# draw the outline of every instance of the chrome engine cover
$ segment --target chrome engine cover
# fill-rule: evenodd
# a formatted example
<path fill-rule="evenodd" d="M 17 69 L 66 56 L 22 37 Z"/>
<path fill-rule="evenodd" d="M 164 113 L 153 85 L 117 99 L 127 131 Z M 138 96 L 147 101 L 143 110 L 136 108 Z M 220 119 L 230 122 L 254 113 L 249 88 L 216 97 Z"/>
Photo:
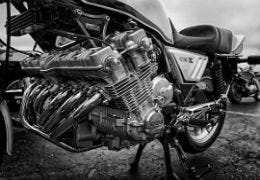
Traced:
<path fill-rule="evenodd" d="M 143 28 L 138 30 L 120 33 L 116 33 L 109 38 L 110 46 L 86 49 L 82 48 L 79 50 L 51 53 L 45 54 L 37 58 L 28 58 L 21 63 L 22 68 L 30 76 L 35 78 L 31 86 L 26 90 L 23 101 L 22 114 L 25 122 L 28 126 L 32 126 L 49 135 L 50 138 L 56 140 L 62 140 L 67 133 L 71 130 L 75 135 L 74 146 L 79 147 L 91 147 L 97 141 L 104 141 L 104 139 L 119 139 L 116 146 L 119 147 L 123 139 L 133 141 L 146 141 L 162 134 L 164 126 L 164 118 L 159 107 L 155 102 L 152 80 L 152 76 L 156 75 L 157 66 L 157 62 L 152 62 L 147 53 L 153 49 L 151 41 L 147 36 Z M 166 83 L 166 89 L 167 93 L 171 92 L 170 85 Z M 156 89 L 165 88 L 156 85 Z M 163 85 L 165 84 L 165 80 L 160 79 Z"/>

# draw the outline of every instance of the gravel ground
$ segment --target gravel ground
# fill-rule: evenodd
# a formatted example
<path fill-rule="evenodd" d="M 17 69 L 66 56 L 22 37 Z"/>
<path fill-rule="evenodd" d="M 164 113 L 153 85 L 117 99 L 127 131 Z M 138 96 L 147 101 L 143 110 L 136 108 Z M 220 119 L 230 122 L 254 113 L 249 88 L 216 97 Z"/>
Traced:
<path fill-rule="evenodd" d="M 33 134 L 22 131 L 16 134 L 16 140 L 14 146 L 14 155 L 10 157 L 5 155 L 4 162 L 0 170 L 0 180 L 45 179 L 104 179 L 108 180 L 127 179 L 164 179 L 165 171 L 163 151 L 159 142 L 155 141 L 151 143 L 147 146 L 141 159 L 139 171 L 134 174 L 129 172 L 129 164 L 134 158 L 137 147 L 133 147 L 129 149 L 124 149 L 118 152 L 109 151 L 105 148 L 99 149 L 77 154 L 71 153 L 64 150 Z M 227 114 L 225 125 L 218 139 L 210 149 L 203 153 L 194 155 L 188 155 L 189 161 L 198 167 L 210 163 L 213 167 L 213 171 L 204 176 L 203 179 L 221 180 L 223 179 L 238 180 L 242 179 L 255 180 L 260 180 L 260 118 L 230 114 Z M 173 166 L 178 175 L 184 177 L 185 175 L 178 160 L 175 150 L 171 148 Z"/>

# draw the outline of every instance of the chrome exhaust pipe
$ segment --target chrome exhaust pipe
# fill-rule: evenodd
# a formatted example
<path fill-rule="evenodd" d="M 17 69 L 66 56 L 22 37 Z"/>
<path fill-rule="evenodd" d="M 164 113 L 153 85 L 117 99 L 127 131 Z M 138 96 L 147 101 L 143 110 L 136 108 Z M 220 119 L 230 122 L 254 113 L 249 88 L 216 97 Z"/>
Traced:
<path fill-rule="evenodd" d="M 61 122 L 61 124 L 51 132 L 50 136 L 52 139 L 56 139 L 62 135 L 71 128 L 78 122 L 84 119 L 85 118 L 87 118 L 88 113 L 99 104 L 101 103 L 101 94 L 99 93 L 94 94 L 91 98 L 87 99 L 80 105 L 77 108 L 68 118 L 64 118 Z"/>
<path fill-rule="evenodd" d="M 49 87 L 45 87 L 38 95 L 35 100 L 33 106 L 34 111 L 36 115 L 37 120 L 38 119 L 40 115 L 40 108 L 43 104 L 44 102 L 50 94 L 49 93 Z"/>
<path fill-rule="evenodd" d="M 49 104 L 47 108 L 48 109 L 46 109 L 42 112 L 40 116 L 37 120 L 37 125 L 42 126 L 43 126 L 48 119 L 59 107 L 69 96 L 70 98 L 71 92 L 71 90 L 65 90 L 63 91 L 62 91 L 55 96 Z"/>
<path fill-rule="evenodd" d="M 27 106 L 26 112 L 27 117 L 26 117 L 29 122 L 31 123 L 36 122 L 36 115 L 34 111 L 33 106 L 35 99 L 42 90 L 43 89 L 43 85 L 42 84 L 36 85 L 36 87 L 32 89 L 32 90 L 29 94 L 25 94 L 27 95 L 23 97 L 26 99 L 27 103 L 26 102 Z"/>
<path fill-rule="evenodd" d="M 24 119 L 28 119 L 29 117 L 28 113 L 29 114 L 28 110 L 29 100 L 30 100 L 29 98 L 32 93 L 36 87 L 39 85 L 36 83 L 31 84 L 26 90 L 25 90 L 22 101 L 20 111 L 20 117 L 21 115 L 20 119 L 22 120 L 22 124 L 24 124 L 24 120 L 23 122 Z"/>
<path fill-rule="evenodd" d="M 64 118 L 68 116 L 73 110 L 73 109 L 79 105 L 84 101 L 85 97 L 85 93 L 82 91 L 81 91 L 73 95 L 65 101 L 57 111 L 52 115 L 50 117 L 47 121 L 43 126 L 43 130 L 47 133 L 51 133 L 50 132 L 54 127 L 57 124 Z"/>
<path fill-rule="evenodd" d="M 21 122 L 25 128 L 33 132 L 49 141 L 69 151 L 74 152 L 82 152 L 89 151 L 89 150 L 101 147 L 103 145 L 92 146 L 94 147 L 88 148 L 76 148 L 69 145 L 65 143 L 51 139 L 49 135 L 45 133 L 38 129 L 38 127 L 33 126 L 28 123 L 26 119 L 26 114 L 25 109 L 27 106 L 28 105 L 26 100 L 24 99 L 23 99 L 21 107 Z M 27 89 L 28 91 L 24 93 L 28 95 L 30 93 L 31 87 L 29 90 L 29 88 Z"/>
<path fill-rule="evenodd" d="M 48 134 L 44 132 L 36 125 L 32 125 L 29 123 L 27 118 L 30 116 L 30 111 L 28 111 L 29 106 L 31 106 L 32 99 L 30 99 L 33 94 L 34 96 L 34 94 L 37 89 L 38 92 L 39 84 L 37 83 L 33 83 L 25 90 L 23 99 L 21 105 L 20 114 L 20 118 L 21 122 L 25 128 L 33 132 L 51 142 L 69 151 L 74 152 L 82 152 L 97 148 L 103 146 L 101 145 L 92 146 L 91 148 L 76 148 L 69 145 L 63 142 L 61 142 L 55 139 L 52 139 Z M 101 96 L 98 92 L 98 94 L 93 96 L 92 98 L 88 99 L 89 103 L 86 103 L 86 99 L 79 107 L 85 108 L 89 107 L 90 108 L 88 112 L 98 104 L 101 102 Z M 80 94 L 79 93 L 75 95 L 75 96 Z M 76 113 L 72 113 L 75 114 L 76 116 Z M 73 123 L 72 127 L 74 125 Z M 79 109 L 82 110 L 84 109 Z M 80 111 L 75 111 L 78 112 Z"/>
<path fill-rule="evenodd" d="M 43 89 L 41 93 L 36 97 L 34 105 L 34 111 L 35 111 L 37 115 L 37 119 L 38 117 L 39 119 L 41 112 L 42 114 L 43 108 L 44 103 L 50 95 L 55 94 L 56 94 L 56 93 L 59 89 L 60 88 L 56 85 L 50 85 L 52 86 L 48 86 L 44 89 Z"/>

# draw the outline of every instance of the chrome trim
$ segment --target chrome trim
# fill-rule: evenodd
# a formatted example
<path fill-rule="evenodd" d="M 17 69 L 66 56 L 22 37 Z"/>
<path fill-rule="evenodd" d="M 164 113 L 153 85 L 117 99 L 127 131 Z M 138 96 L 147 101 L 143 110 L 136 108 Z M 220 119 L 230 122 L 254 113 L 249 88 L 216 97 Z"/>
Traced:
<path fill-rule="evenodd" d="M 22 93 L 24 91 L 21 89 L 14 89 L 10 90 L 6 90 L 6 93 Z"/>

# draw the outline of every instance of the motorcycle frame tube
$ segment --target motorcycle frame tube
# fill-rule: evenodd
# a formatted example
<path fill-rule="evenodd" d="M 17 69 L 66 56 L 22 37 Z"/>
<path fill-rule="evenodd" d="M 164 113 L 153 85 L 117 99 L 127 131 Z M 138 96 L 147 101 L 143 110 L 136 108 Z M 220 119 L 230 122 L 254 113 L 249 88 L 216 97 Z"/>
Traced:
<path fill-rule="evenodd" d="M 5 126 L 6 134 L 6 151 L 8 155 L 12 155 L 13 147 L 13 127 L 12 122 L 10 117 L 10 113 L 6 102 L 4 99 L 0 104 L 0 113 L 2 114 Z"/>

